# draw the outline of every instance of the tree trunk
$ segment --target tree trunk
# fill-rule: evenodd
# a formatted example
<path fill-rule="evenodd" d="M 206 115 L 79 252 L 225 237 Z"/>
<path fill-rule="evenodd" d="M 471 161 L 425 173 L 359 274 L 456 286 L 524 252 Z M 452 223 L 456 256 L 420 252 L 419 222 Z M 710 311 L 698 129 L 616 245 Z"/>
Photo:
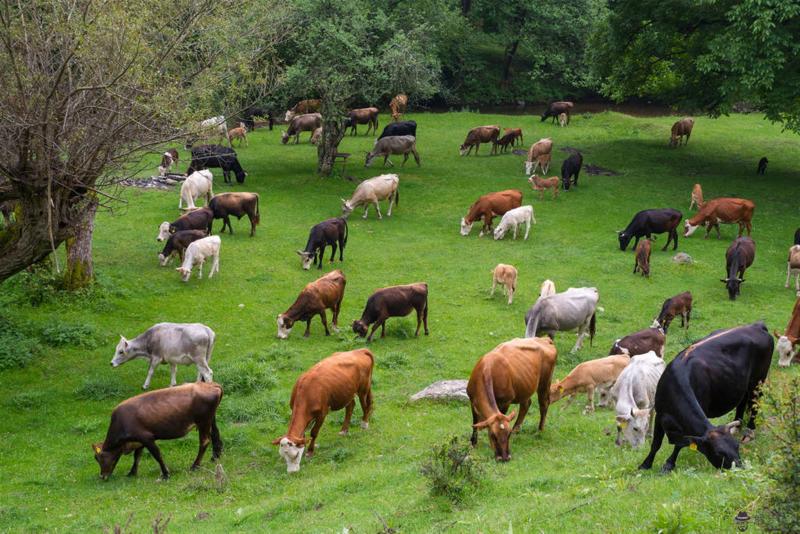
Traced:
<path fill-rule="evenodd" d="M 67 264 L 64 279 L 64 287 L 68 290 L 75 290 L 87 287 L 94 281 L 92 254 L 92 242 L 95 217 L 98 205 L 96 201 L 91 201 L 87 206 L 80 222 L 75 226 L 73 235 L 66 240 Z"/>
<path fill-rule="evenodd" d="M 471 6 L 471 0 L 461 0 L 461 7 L 462 15 L 466 15 L 469 13 Z"/>
<path fill-rule="evenodd" d="M 503 71 L 501 83 L 503 86 L 507 86 L 510 80 L 510 75 L 511 65 L 516 53 L 519 43 L 518 39 L 506 47 L 503 67 Z"/>
<path fill-rule="evenodd" d="M 342 122 L 343 111 L 336 106 L 327 105 L 324 101 L 321 112 L 323 117 L 322 124 L 322 135 L 318 147 L 318 173 L 323 176 L 329 176 L 332 171 L 339 145 L 344 135 L 344 130 Z"/>

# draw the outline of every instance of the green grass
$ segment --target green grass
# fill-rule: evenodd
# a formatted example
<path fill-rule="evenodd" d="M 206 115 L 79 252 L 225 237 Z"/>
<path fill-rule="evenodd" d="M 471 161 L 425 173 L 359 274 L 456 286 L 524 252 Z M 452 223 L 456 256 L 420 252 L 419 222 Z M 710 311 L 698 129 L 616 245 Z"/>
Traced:
<path fill-rule="evenodd" d="M 524 315 L 546 277 L 558 287 L 597 286 L 602 307 L 594 346 L 570 357 L 574 334 L 559 334 L 557 377 L 563 377 L 575 363 L 604 355 L 615 339 L 649 325 L 666 297 L 690 288 L 696 301 L 688 336 L 675 323 L 668 338 L 667 359 L 710 330 L 765 318 L 770 329 L 783 329 L 796 296 L 783 288 L 786 252 L 798 223 L 796 158 L 800 140 L 754 115 L 698 119 L 688 148 L 667 149 L 668 130 L 675 117 L 639 119 L 617 114 L 576 115 L 567 129 L 541 124 L 537 117 L 451 114 L 416 114 L 422 167 L 400 168 L 400 204 L 391 218 L 361 220 L 359 211 L 350 218 L 350 238 L 342 267 L 348 278 L 339 334 L 326 337 L 317 319 L 307 340 L 300 325 L 286 342 L 277 340 L 275 318 L 320 271 L 301 271 L 295 250 L 304 246 L 310 226 L 339 213 L 340 200 L 353 190 L 355 182 L 315 176 L 315 148 L 307 144 L 282 146 L 278 130 L 251 133 L 249 147 L 237 149 L 249 174 L 245 186 L 225 186 L 217 173 L 215 191 L 243 190 L 260 192 L 262 223 L 250 239 L 246 219 L 234 225 L 236 234 L 223 236 L 220 276 L 182 283 L 173 268 L 158 267 L 157 225 L 177 217 L 178 192 L 124 190 L 125 206 L 98 216 L 94 247 L 100 287 L 79 297 L 51 294 L 36 308 L 25 301 L 26 287 L 12 280 L 0 287 L 0 307 L 31 332 L 59 332 L 61 342 L 44 341 L 29 367 L 0 372 L 6 387 L 0 422 L 0 531 L 99 531 L 132 518 L 133 531 L 144 532 L 159 512 L 172 516 L 170 531 L 253 532 L 381 530 L 381 517 L 390 527 L 407 532 L 651 531 L 681 524 L 702 532 L 730 531 L 734 515 L 743 508 L 755 514 L 770 443 L 764 438 L 742 448 L 748 469 L 719 473 L 700 455 L 684 451 L 672 475 L 636 471 L 647 450 L 617 449 L 609 432 L 615 419 L 609 410 L 582 416 L 582 402 L 553 405 L 544 432 L 536 432 L 536 409 L 511 443 L 513 461 L 496 465 L 482 433 L 477 451 L 486 468 L 484 483 L 459 507 L 429 496 L 419 467 L 435 446 L 470 432 L 471 417 L 465 404 L 408 404 L 407 397 L 437 379 L 466 378 L 478 358 L 499 343 L 524 334 Z M 157 483 L 158 467 L 146 454 L 136 479 L 125 478 L 132 458 L 123 458 L 109 482 L 100 482 L 89 444 L 103 439 L 112 407 L 140 391 L 147 365 L 135 360 L 115 370 L 109 366 L 119 335 L 134 336 L 158 321 L 202 322 L 214 329 L 218 337 L 211 365 L 219 382 L 232 384 L 219 412 L 227 485 L 216 485 L 209 456 L 202 471 L 188 473 L 197 445 L 197 435 L 160 444 L 173 478 Z M 337 435 L 344 413 L 331 413 L 320 434 L 318 454 L 291 477 L 270 441 L 287 430 L 289 393 L 298 374 L 332 352 L 361 346 L 348 329 L 374 288 L 423 280 L 430 285 L 430 336 L 414 339 L 412 318 L 390 320 L 386 339 L 373 341 L 375 410 L 368 432 L 355 427 L 347 438 Z M 619 252 L 615 233 L 640 209 L 662 207 L 687 208 L 693 183 L 702 183 L 706 197 L 741 196 L 755 200 L 754 235 L 758 253 L 738 301 L 730 303 L 723 285 L 724 253 L 736 229 L 724 226 L 723 239 L 681 238 L 679 249 L 693 255 L 694 265 L 677 266 L 656 240 L 650 280 L 631 274 L 634 254 Z M 555 175 L 568 146 L 583 149 L 585 161 L 622 172 L 617 178 L 582 175 L 579 187 L 554 201 L 532 194 L 523 175 L 523 158 L 512 155 L 458 157 L 458 147 L 469 127 L 493 123 L 524 129 L 526 142 L 553 136 Z M 508 188 L 522 188 L 538 219 L 528 242 L 459 236 L 458 221 L 478 195 Z M 520 276 L 513 306 L 507 306 L 501 294 L 489 299 L 490 271 L 499 261 L 516 265 Z M 341 149 L 355 154 L 346 172 L 362 179 L 382 172 L 360 164 L 373 137 L 346 138 Z M 756 161 L 765 154 L 771 159 L 767 177 L 755 177 Z M 168 386 L 167 367 L 156 370 L 152 388 Z M 799 371 L 772 368 L 770 380 L 783 380 Z M 178 380 L 193 381 L 196 370 L 181 366 Z M 664 447 L 655 462 L 660 466 L 669 452 Z"/>

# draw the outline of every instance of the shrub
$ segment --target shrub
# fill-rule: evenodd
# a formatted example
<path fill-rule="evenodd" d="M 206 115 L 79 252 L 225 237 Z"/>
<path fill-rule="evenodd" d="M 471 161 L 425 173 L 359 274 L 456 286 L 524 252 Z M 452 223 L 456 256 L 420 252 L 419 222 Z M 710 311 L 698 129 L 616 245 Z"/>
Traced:
<path fill-rule="evenodd" d="M 454 436 L 447 442 L 433 448 L 428 459 L 422 464 L 421 471 L 428 481 L 429 489 L 432 495 L 445 497 L 454 503 L 461 503 L 479 484 L 484 469 L 473 454 L 473 449 L 468 442 L 462 442 L 459 438 Z"/>
<path fill-rule="evenodd" d="M 93 377 L 84 380 L 83 384 L 76 389 L 74 393 L 79 400 L 104 400 L 115 397 L 119 398 L 123 396 L 123 389 L 118 383 L 113 381 L 108 378 L 102 378 Z"/>
<path fill-rule="evenodd" d="M 685 514 L 679 505 L 673 503 L 671 506 L 664 505 L 647 531 L 668 534 L 680 534 L 686 532 L 698 532 L 702 531 L 696 519 L 689 515 Z"/>
<path fill-rule="evenodd" d="M 28 409 L 40 404 L 43 398 L 43 393 L 35 391 L 24 391 L 10 397 L 8 401 L 11 406 L 18 409 Z"/>
<path fill-rule="evenodd" d="M 379 366 L 386 369 L 399 369 L 407 367 L 409 364 L 409 358 L 405 353 L 399 352 L 390 352 L 380 359 L 378 361 Z"/>
<path fill-rule="evenodd" d="M 40 351 L 40 345 L 36 339 L 27 335 L 27 333 L 20 329 L 13 323 L 0 314 L 0 370 L 25 367 Z"/>
<path fill-rule="evenodd" d="M 52 346 L 77 346 L 91 348 L 97 346 L 96 333 L 95 329 L 92 325 L 63 323 L 57 321 L 53 321 L 42 330 L 42 337 L 43 341 Z"/>
<path fill-rule="evenodd" d="M 223 386 L 225 393 L 249 394 L 255 391 L 263 391 L 271 389 L 276 386 L 276 381 L 274 372 L 271 366 L 258 362 L 251 358 L 245 358 L 230 363 L 215 373 L 215 378 Z"/>

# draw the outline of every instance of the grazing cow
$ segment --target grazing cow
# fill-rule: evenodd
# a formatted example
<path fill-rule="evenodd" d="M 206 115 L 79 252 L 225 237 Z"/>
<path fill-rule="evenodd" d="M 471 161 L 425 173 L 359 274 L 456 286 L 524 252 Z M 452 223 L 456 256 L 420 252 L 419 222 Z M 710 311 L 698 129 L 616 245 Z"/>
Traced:
<path fill-rule="evenodd" d="M 310 143 L 314 145 L 318 145 L 321 140 L 322 132 L 322 127 L 317 127 L 313 132 L 310 141 Z"/>
<path fill-rule="evenodd" d="M 348 233 L 348 226 L 345 218 L 340 217 L 328 219 L 312 227 L 310 231 L 306 246 L 304 250 L 298 250 L 297 253 L 301 258 L 301 265 L 304 270 L 309 270 L 312 264 L 318 264 L 318 268 L 321 269 L 324 255 L 324 251 L 327 246 L 331 246 L 332 250 L 330 261 L 333 264 L 336 253 L 338 243 L 340 261 L 343 261 L 343 252 L 347 243 Z"/>
<path fill-rule="evenodd" d="M 196 209 L 195 202 L 201 196 L 206 196 L 206 204 L 209 203 L 213 194 L 213 175 L 211 171 L 207 169 L 203 169 L 192 173 L 185 179 L 181 186 L 179 201 L 179 209 L 183 209 L 183 204 L 186 203 L 186 210 L 192 210 Z"/>
<path fill-rule="evenodd" d="M 293 118 L 289 124 L 288 129 L 282 133 L 281 140 L 281 144 L 287 144 L 289 138 L 293 136 L 295 140 L 295 144 L 299 143 L 300 134 L 305 131 L 312 132 L 322 126 L 322 117 L 320 113 L 310 113 L 308 114 L 298 115 Z"/>
<path fill-rule="evenodd" d="M 565 127 L 568 125 L 569 121 L 569 116 L 565 113 L 560 113 L 558 117 L 560 127 Z"/>
<path fill-rule="evenodd" d="M 117 367 L 134 358 L 141 358 L 149 360 L 149 368 L 142 388 L 147 390 L 157 365 L 169 363 L 171 371 L 170 386 L 176 386 L 177 364 L 188 365 L 194 363 L 197 368 L 197 381 L 212 382 L 213 373 L 209 366 L 215 340 L 215 332 L 207 326 L 199 323 L 158 323 L 131 340 L 121 336 L 111 363 L 112 367 Z"/>
<path fill-rule="evenodd" d="M 226 140 L 230 145 L 230 140 L 227 135 L 228 131 L 225 115 L 221 115 L 206 119 L 196 124 L 192 129 L 186 139 L 185 148 L 188 150 L 192 148 L 193 144 L 199 140 L 203 139 L 207 140 L 216 138 Z"/>
<path fill-rule="evenodd" d="M 797 346 L 800 341 L 800 296 L 796 301 L 789 321 L 783 335 L 781 335 L 777 330 L 773 330 L 773 334 L 778 341 L 776 347 L 779 357 L 778 366 L 783 367 L 789 367 L 797 353 Z"/>
<path fill-rule="evenodd" d="M 755 242 L 749 237 L 739 237 L 730 245 L 726 252 L 726 264 L 727 278 L 719 280 L 726 284 L 730 300 L 735 300 L 736 296 L 740 294 L 740 285 L 745 281 L 744 276 L 745 270 L 752 265 L 755 257 Z"/>
<path fill-rule="evenodd" d="M 525 167 L 525 174 L 530 175 L 536 172 L 537 167 L 541 167 L 544 174 L 548 173 L 553 143 L 550 138 L 542 138 L 531 146 L 528 152 Z"/>
<path fill-rule="evenodd" d="M 523 132 L 521 128 L 504 128 L 504 135 L 513 134 L 512 146 L 516 145 L 518 140 L 520 145 L 524 143 Z"/>
<path fill-rule="evenodd" d="M 550 103 L 547 109 L 543 114 L 540 122 L 544 122 L 548 117 L 552 117 L 552 123 L 554 124 L 556 119 L 560 114 L 565 113 L 569 120 L 574 104 L 568 101 L 558 101 Z"/>
<path fill-rule="evenodd" d="M 518 226 L 522 224 L 526 224 L 525 238 L 523 239 L 527 240 L 531 225 L 536 223 L 533 207 L 530 204 L 509 210 L 503 215 L 501 221 L 494 231 L 494 239 L 497 240 L 503 239 L 509 228 L 513 228 L 513 237 L 516 241 Z"/>
<path fill-rule="evenodd" d="M 469 131 L 464 142 L 460 147 L 460 156 L 469 155 L 474 147 L 477 155 L 481 143 L 492 143 L 492 147 L 491 154 L 496 154 L 496 145 L 500 130 L 499 126 L 493 125 L 488 126 L 483 126 L 474 128 Z"/>
<path fill-rule="evenodd" d="M 180 217 L 171 223 L 166 221 L 161 223 L 159 227 L 159 232 L 157 237 L 157 241 L 163 241 L 168 239 L 171 235 L 184 230 L 205 230 L 207 234 L 211 233 L 214 212 L 208 207 L 203 207 L 185 214 Z"/>
<path fill-rule="evenodd" d="M 614 384 L 620 374 L 630 362 L 631 358 L 625 354 L 617 354 L 580 363 L 562 380 L 556 382 L 551 385 L 549 395 L 550 405 L 564 397 L 574 397 L 577 393 L 587 392 L 587 403 L 583 414 L 594 412 L 595 408 L 594 395 L 596 390 L 600 392 L 601 400 L 605 394 Z"/>
<path fill-rule="evenodd" d="M 490 296 L 493 297 L 498 283 L 502 285 L 504 294 L 508 294 L 508 305 L 511 305 L 513 301 L 513 295 L 516 289 L 516 285 L 518 272 L 514 266 L 500 263 L 492 271 L 493 278 Z"/>
<path fill-rule="evenodd" d="M 386 174 L 365 180 L 359 184 L 349 200 L 342 199 L 342 209 L 343 217 L 347 218 L 353 210 L 360 206 L 364 205 L 364 211 L 363 218 L 367 218 L 370 204 L 374 203 L 379 219 L 382 218 L 379 201 L 388 199 L 389 204 L 387 216 L 391 216 L 393 204 L 399 203 L 399 178 L 397 174 Z"/>
<path fill-rule="evenodd" d="M 408 99 L 407 95 L 401 93 L 392 98 L 389 105 L 391 112 L 392 120 L 396 122 L 398 121 L 407 108 Z"/>
<path fill-rule="evenodd" d="M 428 287 L 426 283 L 414 283 L 414 284 L 394 286 L 378 289 L 368 298 L 365 308 L 360 319 L 353 322 L 352 329 L 360 337 L 367 336 L 368 325 L 373 324 L 371 331 L 366 341 L 371 341 L 377 328 L 381 326 L 381 338 L 385 338 L 385 321 L 391 317 L 404 317 L 416 309 L 417 321 L 415 336 L 419 335 L 420 325 L 424 323 L 424 334 L 429 336 L 428 321 Z"/>
<path fill-rule="evenodd" d="M 172 257 L 177 253 L 182 264 L 184 257 L 184 253 L 189 244 L 208 235 L 206 230 L 183 230 L 170 235 L 162 251 L 159 255 L 159 261 L 161 266 L 166 266 Z"/>
<path fill-rule="evenodd" d="M 626 354 L 630 356 L 635 356 L 649 352 L 653 352 L 663 358 L 666 339 L 665 335 L 660 326 L 652 326 L 652 327 L 641 330 L 616 340 L 609 351 L 609 355 L 620 354 Z"/>
<path fill-rule="evenodd" d="M 513 143 L 516 137 L 511 133 L 506 133 L 500 138 L 495 141 L 493 148 L 493 152 L 497 152 L 497 147 L 500 147 L 499 153 L 505 153 L 510 146 L 513 147 Z"/>
<path fill-rule="evenodd" d="M 683 350 L 667 366 L 658 383 L 655 400 L 654 434 L 650 452 L 639 469 L 650 469 L 666 435 L 674 450 L 662 468 L 663 473 L 674 469 L 679 451 L 687 446 L 702 453 L 715 468 L 730 468 L 735 463 L 740 465 L 739 444 L 732 434 L 741 425 L 746 409 L 751 413 L 748 424 L 751 434 L 754 430 L 761 384 L 766 380 L 772 358 L 773 340 L 762 321 L 752 324 L 714 332 Z M 735 421 L 715 427 L 708 419 L 722 416 L 736 408 Z"/>
<path fill-rule="evenodd" d="M 490 193 L 482 196 L 471 206 L 466 216 L 462 218 L 460 224 L 461 228 L 460 232 L 462 236 L 468 236 L 475 221 L 483 218 L 483 226 L 479 235 L 481 236 L 492 231 L 492 224 L 493 218 L 497 215 L 502 215 L 510 210 L 521 206 L 522 192 L 518 190 L 514 189 Z"/>
<path fill-rule="evenodd" d="M 187 175 L 191 175 L 194 171 L 211 168 L 219 168 L 222 170 L 225 183 L 231 183 L 229 173 L 232 171 L 235 175 L 237 183 L 244 183 L 247 173 L 240 165 L 236 152 L 231 148 L 218 145 L 201 145 L 192 149 L 192 159 L 189 167 L 187 170 Z"/>
<path fill-rule="evenodd" d="M 793 245 L 789 250 L 787 261 L 787 274 L 785 288 L 789 288 L 790 277 L 795 274 L 795 288 L 797 293 L 800 294 L 800 245 Z"/>
<path fill-rule="evenodd" d="M 96 459 L 100 467 L 100 479 L 107 480 L 113 472 L 121 456 L 134 452 L 133 466 L 127 476 L 136 476 L 142 451 L 146 448 L 161 467 L 161 479 L 169 479 L 169 474 L 156 441 L 182 438 L 194 427 L 198 428 L 199 442 L 199 452 L 190 469 L 194 470 L 199 467 L 208 445 L 212 445 L 212 460 L 218 460 L 223 451 L 223 444 L 216 422 L 216 412 L 223 395 L 222 387 L 215 383 L 189 383 L 174 388 L 157 390 L 140 394 L 118 404 L 112 412 L 110 424 L 104 442 L 91 445 Z"/>
<path fill-rule="evenodd" d="M 632 358 L 630 363 L 621 373 L 611 390 L 611 395 L 616 401 L 616 416 L 617 436 L 615 442 L 620 447 L 626 440 L 633 448 L 637 448 L 643 444 L 648 431 L 652 433 L 654 414 L 653 410 L 658 382 L 665 368 L 665 361 L 660 357 L 651 351 Z"/>
<path fill-rule="evenodd" d="M 759 160 L 757 168 L 757 175 L 765 175 L 768 163 L 768 158 L 764 157 L 763 157 Z"/>
<path fill-rule="evenodd" d="M 478 430 L 487 429 L 491 446 L 494 450 L 495 460 L 505 462 L 511 459 L 509 443 L 511 434 L 519 432 L 531 404 L 531 397 L 537 393 L 540 416 L 538 428 L 543 431 L 549 404 L 549 389 L 557 358 L 557 351 L 551 339 L 544 338 L 522 339 L 517 338 L 499 345 L 483 356 L 476 364 L 471 373 L 467 387 L 467 393 L 470 399 L 473 423 L 471 441 L 473 447 L 477 445 Z M 511 423 L 516 412 L 507 413 L 511 404 L 519 404 L 519 414 L 512 428 Z"/>
<path fill-rule="evenodd" d="M 650 267 L 651 245 L 650 239 L 644 239 L 635 247 L 635 265 L 633 270 L 633 274 L 640 270 L 642 276 L 646 277 L 650 277 Z"/>
<path fill-rule="evenodd" d="M 694 121 L 692 118 L 684 118 L 674 123 L 671 129 L 670 147 L 678 147 L 681 143 L 681 141 L 688 145 L 688 141 L 693 129 Z"/>
<path fill-rule="evenodd" d="M 251 106 L 242 111 L 241 116 L 244 127 L 251 131 L 256 129 L 256 118 L 266 118 L 270 132 L 273 129 L 274 119 L 271 112 L 263 108 L 256 106 Z"/>
<path fill-rule="evenodd" d="M 332 325 L 338 332 L 338 318 L 346 284 L 346 278 L 342 271 L 337 269 L 306 285 L 292 305 L 283 313 L 277 316 L 278 333 L 277 337 L 281 339 L 287 339 L 295 322 L 304 321 L 308 324 L 303 337 L 310 337 L 310 324 L 313 317 L 319 315 L 324 328 L 326 337 L 330 335 L 325 310 L 330 308 L 333 313 Z"/>
<path fill-rule="evenodd" d="M 239 220 L 245 215 L 247 215 L 251 225 L 250 237 L 254 236 L 256 228 L 260 221 L 259 200 L 259 194 L 248 192 L 232 192 L 215 195 L 211 200 L 207 206 L 213 211 L 213 219 L 223 219 L 223 226 L 219 233 L 224 233 L 226 225 L 231 235 L 233 232 L 230 220 L 230 216 L 234 216 Z"/>
<path fill-rule="evenodd" d="M 693 188 L 690 199 L 690 205 L 689 210 L 696 206 L 699 210 L 704 206 L 703 193 L 701 185 L 702 184 L 696 183 Z"/>
<path fill-rule="evenodd" d="M 292 390 L 290 401 L 291 417 L 286 434 L 275 439 L 271 444 L 279 446 L 279 455 L 285 460 L 288 473 L 298 472 L 306 444 L 305 431 L 313 420 L 314 425 L 311 429 L 307 455 L 311 457 L 314 452 L 316 439 L 329 411 L 345 410 L 344 422 L 339 434 L 345 436 L 349 431 L 350 421 L 355 405 L 355 399 L 357 395 L 363 414 L 360 428 L 367 429 L 369 425 L 369 418 L 373 408 L 373 398 L 371 390 L 371 381 L 374 364 L 373 354 L 367 349 L 359 349 L 347 352 L 337 352 L 317 363 L 299 377 Z"/>
<path fill-rule="evenodd" d="M 562 184 L 565 190 L 570 190 L 570 179 L 572 180 L 571 184 L 577 186 L 580 172 L 582 166 L 583 158 L 581 152 L 575 152 L 570 155 L 562 164 L 561 172 Z"/>
<path fill-rule="evenodd" d="M 718 239 L 720 238 L 719 223 L 730 224 L 737 223 L 739 227 L 738 237 L 741 237 L 745 228 L 750 236 L 752 229 L 751 223 L 755 206 L 753 202 L 747 199 L 733 198 L 717 198 L 709 201 L 699 208 L 698 212 L 691 218 L 686 220 L 684 226 L 684 237 L 688 237 L 693 234 L 700 225 L 704 225 L 706 229 L 705 239 L 707 238 L 712 228 L 716 228 Z"/>
<path fill-rule="evenodd" d="M 210 236 L 192 242 L 187 247 L 182 265 L 176 269 L 181 275 L 183 282 L 187 282 L 190 278 L 192 269 L 194 265 L 198 265 L 198 279 L 202 278 L 202 273 L 204 262 L 208 257 L 212 257 L 212 264 L 208 278 L 211 278 L 215 272 L 219 273 L 219 255 L 221 244 L 221 240 L 219 236 Z"/>
<path fill-rule="evenodd" d="M 317 99 L 308 99 L 300 101 L 292 108 L 286 112 L 284 119 L 285 122 L 289 123 L 298 115 L 309 114 L 318 112 L 321 107 L 321 100 Z"/>
<path fill-rule="evenodd" d="M 691 292 L 687 291 L 665 300 L 658 316 L 653 323 L 653 328 L 659 327 L 663 329 L 665 335 L 673 319 L 679 315 L 681 316 L 681 327 L 685 327 L 688 331 L 689 322 L 691 315 L 693 299 Z"/>
<path fill-rule="evenodd" d="M 665 251 L 669 245 L 670 241 L 673 241 L 673 250 L 676 250 L 678 243 L 678 235 L 677 228 L 682 217 L 682 212 L 671 208 L 663 209 L 648 209 L 636 213 L 627 227 L 622 231 L 617 232 L 621 252 L 625 251 L 632 238 L 634 239 L 634 251 L 637 248 L 641 237 L 651 238 L 653 234 L 668 233 L 668 239 L 661 251 Z"/>
<path fill-rule="evenodd" d="M 416 149 L 416 137 L 409 135 L 403 136 L 391 136 L 380 139 L 376 142 L 371 152 L 367 152 L 365 160 L 365 167 L 369 167 L 373 159 L 380 156 L 384 156 L 384 167 L 388 161 L 390 167 L 394 164 L 388 159 L 390 155 L 404 155 L 402 166 L 407 162 L 409 154 L 413 154 L 415 160 L 418 166 L 421 166 L 419 154 Z"/>
<path fill-rule="evenodd" d="M 174 163 L 176 166 L 179 161 L 179 154 L 177 150 L 173 148 L 166 150 L 162 155 L 161 163 L 158 168 L 159 176 L 164 176 L 168 173 Z"/>
<path fill-rule="evenodd" d="M 368 128 L 366 134 L 369 135 L 370 131 L 377 134 L 377 128 L 379 124 L 379 110 L 375 107 L 369 107 L 367 108 L 354 109 L 349 111 L 344 124 L 345 129 L 350 127 L 351 131 L 351 135 L 357 135 L 357 124 L 368 124 Z"/>
<path fill-rule="evenodd" d="M 530 176 L 528 181 L 534 191 L 539 191 L 540 200 L 543 200 L 545 191 L 551 188 L 553 195 L 553 200 L 557 199 L 560 188 L 560 180 L 558 176 L 545 179 L 541 178 L 535 174 Z"/>
<path fill-rule="evenodd" d="M 525 337 L 533 337 L 545 333 L 552 339 L 557 331 L 568 331 L 578 328 L 578 337 L 576 343 L 570 353 L 576 353 L 582 346 L 584 337 L 588 334 L 592 343 L 596 327 L 596 311 L 599 294 L 597 289 L 593 287 L 569 288 L 564 292 L 541 298 L 530 308 L 525 317 L 526 325 Z"/>
<path fill-rule="evenodd" d="M 410 135 L 416 137 L 417 122 L 413 121 L 404 121 L 387 124 L 378 138 L 379 140 L 385 137 Z"/>
<path fill-rule="evenodd" d="M 248 146 L 247 133 L 247 128 L 243 122 L 239 122 L 239 127 L 228 130 L 228 137 L 230 140 L 232 146 L 233 141 L 237 139 L 240 141 L 240 148 L 243 141 L 246 146 Z"/>

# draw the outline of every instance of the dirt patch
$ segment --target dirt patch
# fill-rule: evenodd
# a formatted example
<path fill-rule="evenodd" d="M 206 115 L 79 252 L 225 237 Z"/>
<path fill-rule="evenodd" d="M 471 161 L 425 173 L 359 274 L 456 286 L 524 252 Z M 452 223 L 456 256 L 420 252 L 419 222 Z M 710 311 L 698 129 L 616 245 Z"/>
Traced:
<path fill-rule="evenodd" d="M 608 169 L 592 164 L 588 164 L 583 167 L 587 173 L 591 175 L 602 176 L 618 176 L 622 174 L 618 172 L 610 169 Z"/>
<path fill-rule="evenodd" d="M 179 174 L 168 174 L 164 176 L 152 176 L 148 178 L 134 179 L 126 179 L 119 181 L 120 185 L 131 187 L 163 189 L 169 189 L 185 180 L 187 176 Z"/>
<path fill-rule="evenodd" d="M 514 149 L 513 151 L 512 149 L 512 154 L 518 156 L 527 156 L 527 151 L 523 149 Z"/>
<path fill-rule="evenodd" d="M 580 153 L 582 154 L 586 152 L 586 151 L 582 149 L 578 149 L 573 147 L 566 146 L 559 149 L 563 152 L 566 152 L 572 154 Z"/>

